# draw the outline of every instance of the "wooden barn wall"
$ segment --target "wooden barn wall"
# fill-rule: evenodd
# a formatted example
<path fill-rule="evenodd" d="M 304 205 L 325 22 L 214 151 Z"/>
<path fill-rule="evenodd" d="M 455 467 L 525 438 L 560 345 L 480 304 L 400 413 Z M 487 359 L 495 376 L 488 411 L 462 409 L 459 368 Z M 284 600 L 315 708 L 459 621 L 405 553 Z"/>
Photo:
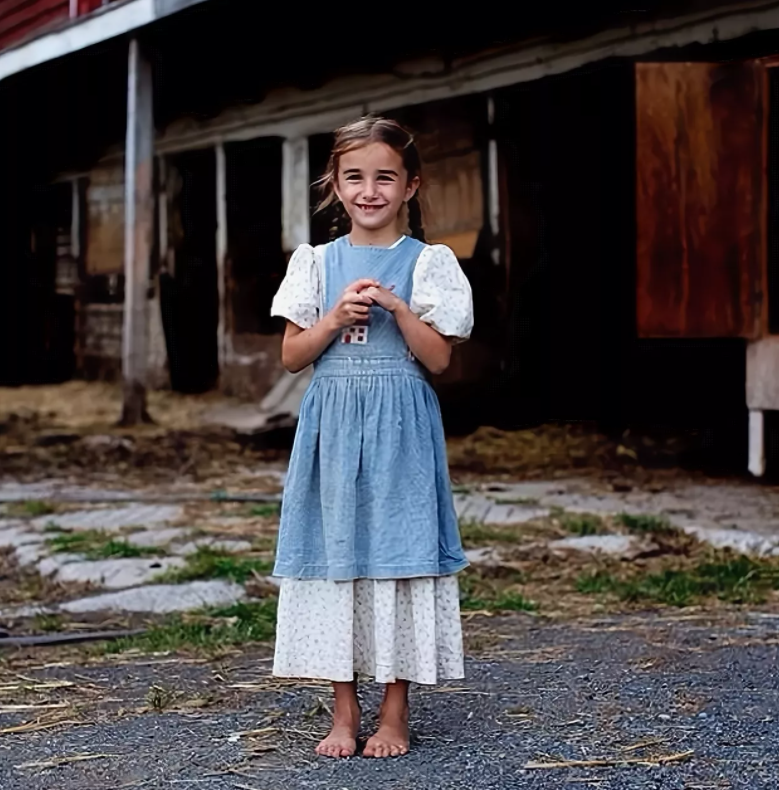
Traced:
<path fill-rule="evenodd" d="M 636 67 L 637 148 L 637 327 L 641 337 L 729 337 L 756 338 L 763 325 L 763 305 L 764 121 L 763 70 L 755 64 L 664 63 L 638 63 Z"/>

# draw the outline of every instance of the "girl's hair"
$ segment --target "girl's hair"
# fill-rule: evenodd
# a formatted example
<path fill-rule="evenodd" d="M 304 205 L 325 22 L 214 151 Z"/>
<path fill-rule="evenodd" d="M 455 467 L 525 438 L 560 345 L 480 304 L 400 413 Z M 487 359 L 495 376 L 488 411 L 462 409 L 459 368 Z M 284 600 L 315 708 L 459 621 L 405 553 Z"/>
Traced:
<path fill-rule="evenodd" d="M 379 142 L 388 145 L 400 155 L 410 180 L 421 176 L 421 159 L 412 134 L 397 122 L 376 116 L 366 116 L 337 130 L 333 147 L 324 176 L 315 183 L 324 195 L 316 211 L 321 211 L 331 206 L 334 206 L 334 220 L 331 230 L 331 239 L 349 232 L 350 220 L 342 204 L 338 201 L 335 189 L 337 182 L 340 158 L 346 153 L 369 144 Z M 408 224 L 412 236 L 422 242 L 426 242 L 422 221 L 422 211 L 417 191 L 407 203 L 408 211 Z"/>

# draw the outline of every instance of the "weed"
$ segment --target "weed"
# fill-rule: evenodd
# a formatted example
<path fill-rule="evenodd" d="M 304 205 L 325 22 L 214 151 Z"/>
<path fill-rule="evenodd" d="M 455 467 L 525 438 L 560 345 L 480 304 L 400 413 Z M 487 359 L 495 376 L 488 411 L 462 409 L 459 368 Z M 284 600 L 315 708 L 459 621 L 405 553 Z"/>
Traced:
<path fill-rule="evenodd" d="M 163 550 L 157 547 L 138 546 L 130 543 L 126 540 L 118 540 L 104 532 L 95 530 L 75 532 L 56 531 L 52 529 L 48 529 L 54 536 L 46 540 L 46 544 L 56 553 L 73 553 L 82 554 L 87 560 L 95 560 L 113 558 L 134 558 L 150 556 L 160 556 L 166 554 Z"/>
<path fill-rule="evenodd" d="M 63 626 L 63 620 L 61 615 L 45 613 L 38 613 L 33 619 L 33 626 L 34 630 L 44 633 L 50 633 L 62 630 Z"/>
<path fill-rule="evenodd" d="M 192 649 L 215 651 L 227 646 L 266 641 L 272 638 L 275 630 L 277 598 L 268 598 L 258 602 L 238 603 L 228 607 L 212 608 L 184 616 L 176 615 L 157 625 L 141 636 L 105 643 L 102 648 L 105 652 L 116 653 L 132 649 L 148 652 L 159 652 Z"/>
<path fill-rule="evenodd" d="M 280 516 L 280 504 L 276 503 L 268 503 L 251 507 L 249 513 L 250 517 L 263 518 L 272 518 Z"/>
<path fill-rule="evenodd" d="M 615 591 L 618 581 L 611 575 L 601 571 L 582 575 L 576 580 L 576 588 L 578 592 L 585 594 L 601 594 Z"/>
<path fill-rule="evenodd" d="M 273 552 L 276 547 L 276 536 L 257 536 L 252 543 L 252 547 L 254 551 L 263 552 Z"/>
<path fill-rule="evenodd" d="M 671 524 L 667 518 L 661 516 L 642 514 L 636 515 L 623 513 L 618 516 L 617 521 L 632 532 L 642 534 L 667 535 L 679 535 L 679 529 Z"/>
<path fill-rule="evenodd" d="M 174 702 L 178 695 L 175 690 L 155 684 L 151 686 L 146 696 L 147 706 L 156 712 L 161 712 L 168 708 Z"/>
<path fill-rule="evenodd" d="M 462 601 L 461 606 L 462 610 L 489 611 L 536 611 L 538 607 L 534 602 L 528 600 L 520 593 L 509 590 L 501 593 L 493 598 L 467 597 Z"/>
<path fill-rule="evenodd" d="M 481 545 L 495 543 L 515 543 L 519 541 L 520 537 L 516 532 L 509 528 L 486 525 L 475 521 L 464 521 L 460 523 L 460 532 L 462 541 L 465 546 L 469 548 Z"/>
<path fill-rule="evenodd" d="M 587 536 L 603 534 L 606 530 L 603 520 L 600 516 L 592 514 L 566 514 L 561 517 L 561 524 L 567 531 L 580 536 Z"/>
<path fill-rule="evenodd" d="M 271 572 L 273 563 L 267 560 L 261 560 L 233 555 L 227 552 L 215 549 L 208 546 L 202 546 L 186 558 L 186 565 L 181 568 L 171 569 L 157 576 L 157 582 L 180 583 L 200 579 L 225 578 L 242 584 L 255 573 L 266 575 Z"/>
<path fill-rule="evenodd" d="M 56 511 L 55 507 L 50 503 L 39 500 L 22 500 L 24 501 L 11 503 L 8 508 L 9 514 L 21 517 L 25 516 L 34 518 L 52 514 Z"/>
<path fill-rule="evenodd" d="M 779 567 L 766 561 L 760 561 L 744 556 L 716 561 L 703 562 L 689 569 L 666 569 L 657 573 L 621 580 L 601 571 L 580 577 L 577 582 L 577 591 L 587 594 L 613 593 L 626 602 L 649 601 L 676 607 L 684 607 L 702 598 L 715 597 L 731 603 L 759 603 L 765 600 L 766 593 L 772 589 L 779 589 Z"/>

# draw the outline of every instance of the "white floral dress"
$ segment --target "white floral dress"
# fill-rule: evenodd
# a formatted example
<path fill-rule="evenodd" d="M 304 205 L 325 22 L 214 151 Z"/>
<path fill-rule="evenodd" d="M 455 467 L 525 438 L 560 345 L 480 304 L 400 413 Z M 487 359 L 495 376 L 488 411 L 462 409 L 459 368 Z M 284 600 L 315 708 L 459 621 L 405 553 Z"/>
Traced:
<path fill-rule="evenodd" d="M 276 676 L 314 678 L 348 683 L 357 674 L 373 677 L 379 683 L 390 683 L 400 679 L 426 685 L 464 676 L 458 581 L 455 575 L 395 580 L 361 579 L 350 581 L 285 578 L 281 580 L 275 657 L 273 671 Z M 415 266 L 410 307 L 419 318 L 456 342 L 468 339 L 473 323 L 471 288 L 451 250 L 443 245 L 429 245 L 421 251 Z M 323 249 L 303 245 L 292 257 L 285 278 L 273 302 L 272 315 L 281 316 L 306 330 L 321 318 Z"/>

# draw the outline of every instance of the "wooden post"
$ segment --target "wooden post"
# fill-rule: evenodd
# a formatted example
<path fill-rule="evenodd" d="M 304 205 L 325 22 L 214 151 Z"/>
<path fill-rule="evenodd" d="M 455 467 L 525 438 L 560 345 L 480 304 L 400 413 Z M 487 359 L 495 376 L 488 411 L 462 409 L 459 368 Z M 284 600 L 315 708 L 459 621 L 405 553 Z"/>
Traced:
<path fill-rule="evenodd" d="M 309 152 L 308 137 L 285 139 L 283 144 L 282 171 L 282 199 L 283 221 L 282 245 L 285 252 L 293 252 L 299 245 L 310 241 Z"/>
<path fill-rule="evenodd" d="M 488 207 L 492 245 L 491 255 L 494 264 L 500 265 L 500 245 L 499 241 L 500 233 L 499 161 L 498 154 L 498 146 L 494 131 L 495 113 L 494 97 L 490 96 L 487 99 L 488 123 L 490 127 L 490 138 L 488 142 Z"/>
<path fill-rule="evenodd" d="M 216 147 L 217 230 L 216 247 L 217 255 L 218 307 L 217 343 L 219 371 L 220 377 L 224 375 L 224 368 L 227 357 L 227 297 L 228 289 L 227 256 L 228 252 L 227 215 L 226 159 L 224 145 L 220 143 Z"/>
<path fill-rule="evenodd" d="M 145 57 L 137 38 L 133 38 L 129 44 L 127 124 L 125 172 L 125 290 L 123 344 L 123 370 L 124 398 L 121 425 L 132 425 L 150 421 L 146 408 L 146 375 L 148 363 L 148 290 L 154 222 L 153 171 L 153 148 L 154 136 L 151 63 Z"/>
<path fill-rule="evenodd" d="M 751 474 L 755 476 L 760 477 L 764 475 L 766 470 L 765 449 L 765 439 L 764 416 L 763 411 L 759 410 L 751 410 L 749 414 L 749 462 L 748 467 Z"/>

